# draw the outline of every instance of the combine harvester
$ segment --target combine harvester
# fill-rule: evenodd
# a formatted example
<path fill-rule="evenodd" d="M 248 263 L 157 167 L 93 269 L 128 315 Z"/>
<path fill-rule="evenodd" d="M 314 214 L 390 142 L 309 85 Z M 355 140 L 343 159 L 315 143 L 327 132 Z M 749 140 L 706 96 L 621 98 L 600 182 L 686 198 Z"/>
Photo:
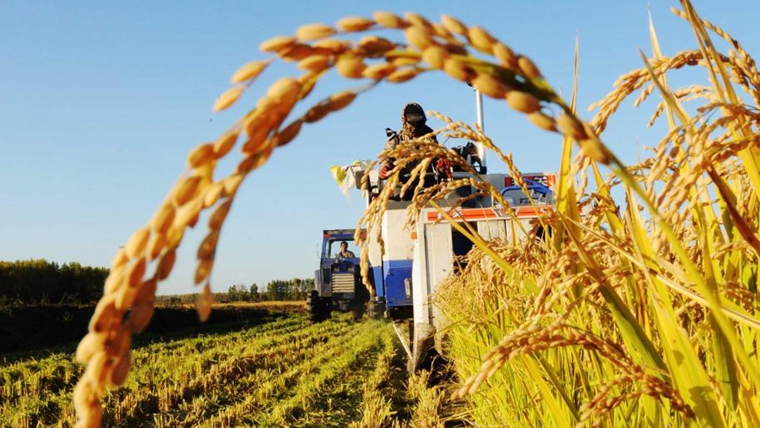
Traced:
<path fill-rule="evenodd" d="M 376 291 L 376 304 L 383 308 L 385 317 L 391 320 L 409 358 L 409 370 L 417 370 L 433 348 L 441 351 L 435 334 L 446 326 L 446 321 L 440 311 L 430 302 L 437 286 L 466 262 L 465 257 L 474 244 L 435 208 L 422 208 L 414 230 L 405 229 L 407 210 L 411 201 L 390 201 L 382 219 L 381 234 L 385 247 L 384 254 L 371 233 L 369 244 L 370 279 Z M 556 173 L 538 173 L 522 174 L 530 192 L 527 196 L 508 174 L 487 174 L 483 147 L 477 147 L 477 157 L 468 158 L 471 164 L 484 180 L 493 185 L 512 206 L 516 219 L 488 195 L 469 199 L 466 204 L 451 211 L 451 216 L 455 222 L 466 223 L 485 240 L 497 238 L 511 240 L 543 238 L 544 231 L 533 224 L 542 211 L 552 209 L 554 204 L 554 188 L 557 182 Z M 381 191 L 385 183 L 378 178 L 378 170 L 365 171 L 354 169 L 356 187 L 361 190 L 363 175 L 368 174 L 369 190 L 364 190 L 368 203 Z M 340 285 L 333 280 L 332 286 L 324 281 L 327 275 L 318 273 L 317 289 L 312 295 L 322 299 L 330 299 L 330 292 L 334 297 Z M 436 203 L 447 211 L 457 205 L 461 197 L 474 193 L 473 189 L 461 188 Z M 482 128 L 481 99 L 478 93 L 478 121 Z M 452 172 L 454 179 L 471 176 L 466 172 Z M 337 263 L 332 263 L 331 272 L 340 271 Z M 399 326 L 408 323 L 408 336 Z M 353 283 L 355 288 L 363 286 L 357 280 Z M 358 271 L 358 258 L 352 262 Z M 537 236 L 527 237 L 532 230 Z M 323 250 L 323 273 L 325 263 Z"/>

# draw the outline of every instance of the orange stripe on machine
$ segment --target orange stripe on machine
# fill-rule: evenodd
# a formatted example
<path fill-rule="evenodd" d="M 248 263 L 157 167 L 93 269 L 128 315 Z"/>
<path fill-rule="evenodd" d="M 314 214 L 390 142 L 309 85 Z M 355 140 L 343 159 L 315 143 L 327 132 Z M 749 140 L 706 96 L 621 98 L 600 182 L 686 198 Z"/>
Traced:
<path fill-rule="evenodd" d="M 472 221 L 505 218 L 510 217 L 506 210 L 489 208 L 470 208 L 449 212 L 448 215 L 454 219 L 460 221 Z M 523 206 L 514 208 L 515 214 L 517 218 L 530 217 L 535 217 L 539 215 L 541 211 L 548 207 Z M 427 213 L 427 222 L 434 222 L 446 219 L 443 215 L 436 211 L 431 211 Z"/>

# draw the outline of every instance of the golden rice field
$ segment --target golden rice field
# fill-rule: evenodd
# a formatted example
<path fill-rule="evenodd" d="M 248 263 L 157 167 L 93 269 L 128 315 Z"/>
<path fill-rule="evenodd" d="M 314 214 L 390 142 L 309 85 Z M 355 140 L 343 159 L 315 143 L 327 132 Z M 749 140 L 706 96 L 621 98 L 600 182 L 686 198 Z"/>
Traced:
<path fill-rule="evenodd" d="M 211 427 L 250 426 L 336 427 L 403 426 L 414 416 L 412 406 L 417 399 L 405 396 L 405 378 L 390 325 L 379 321 L 351 322 L 349 316 L 336 315 L 331 321 L 313 325 L 303 314 L 291 314 L 270 322 L 235 331 L 225 331 L 169 340 L 160 340 L 136 345 L 133 350 L 133 372 L 121 387 L 109 390 L 104 399 L 102 425 L 110 427 Z M 56 352 L 43 357 L 21 358 L 0 368 L 0 426 L 25 428 L 42 426 L 71 427 L 76 419 L 70 393 L 83 369 L 71 352 Z"/>

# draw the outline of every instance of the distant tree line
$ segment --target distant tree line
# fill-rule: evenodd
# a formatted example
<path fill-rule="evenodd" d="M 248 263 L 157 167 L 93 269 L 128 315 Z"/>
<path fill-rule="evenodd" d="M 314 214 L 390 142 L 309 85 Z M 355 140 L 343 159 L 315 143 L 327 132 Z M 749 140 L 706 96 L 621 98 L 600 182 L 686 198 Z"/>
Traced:
<path fill-rule="evenodd" d="M 75 262 L 67 263 L 62 265 L 42 259 L 20 261 L 0 261 L 0 305 L 19 304 L 27 305 L 50 304 L 87 304 L 95 302 L 102 295 L 103 285 L 109 272 L 108 268 L 84 266 Z"/>
<path fill-rule="evenodd" d="M 90 304 L 96 302 L 102 295 L 104 282 L 109 272 L 108 268 L 86 266 L 73 262 L 61 265 L 42 259 L 10 262 L 0 260 L 0 305 L 80 304 Z M 305 300 L 307 294 L 315 286 L 312 278 L 306 279 L 294 278 L 289 280 L 271 280 L 263 290 L 255 283 L 248 286 L 241 284 L 231 285 L 227 291 L 215 293 L 215 300 L 221 302 L 249 301 L 253 302 L 270 301 Z M 159 296 L 158 302 L 166 304 L 195 303 L 195 294 Z"/>
<path fill-rule="evenodd" d="M 269 282 L 265 289 L 260 289 L 258 285 L 254 283 L 249 286 L 242 284 L 237 284 L 230 286 L 226 292 L 214 292 L 215 301 L 224 303 L 227 302 L 253 302 L 276 301 L 292 301 L 305 300 L 306 296 L 314 287 L 314 278 L 305 279 L 295 278 L 288 280 L 274 280 Z M 167 305 L 195 303 L 197 294 L 183 294 L 181 295 L 163 295 L 157 297 L 157 303 Z"/>
<path fill-rule="evenodd" d="M 262 301 L 282 301 L 305 300 L 306 296 L 314 287 L 314 278 L 303 279 L 294 278 L 289 280 L 275 280 L 271 281 L 266 285 L 266 289 L 260 290 L 257 284 L 255 283 L 248 287 L 243 284 L 237 284 L 229 287 L 226 293 L 216 293 L 217 300 L 222 301 L 226 298 L 226 301 L 251 301 L 255 302 Z"/>

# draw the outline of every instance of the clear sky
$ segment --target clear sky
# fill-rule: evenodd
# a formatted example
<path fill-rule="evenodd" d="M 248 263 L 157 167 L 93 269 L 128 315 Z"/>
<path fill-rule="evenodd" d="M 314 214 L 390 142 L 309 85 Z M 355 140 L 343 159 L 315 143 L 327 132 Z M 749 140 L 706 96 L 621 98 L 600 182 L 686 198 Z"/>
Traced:
<path fill-rule="evenodd" d="M 637 49 L 649 52 L 647 3 L 651 9 L 665 55 L 696 47 L 690 28 L 668 11 L 677 1 L 366 1 L 127 1 L 123 2 L 0 0 L 0 260 L 38 258 L 106 267 L 119 246 L 139 227 L 145 224 L 183 170 L 187 151 L 201 142 L 215 138 L 250 107 L 275 77 L 297 73 L 291 64 L 273 66 L 235 107 L 218 115 L 210 111 L 216 97 L 228 87 L 229 75 L 248 60 L 266 58 L 257 45 L 271 36 L 293 33 L 300 25 L 313 22 L 333 23 L 343 16 L 370 15 L 373 10 L 416 11 L 432 19 L 448 13 L 471 25 L 480 24 L 517 51 L 533 58 L 555 88 L 570 96 L 575 35 L 579 35 L 581 54 L 579 104 L 584 118 L 592 118 L 586 107 L 606 94 L 618 76 L 642 65 Z M 305 129 L 294 143 L 274 154 L 270 162 L 245 181 L 221 237 L 212 285 L 218 292 L 238 283 L 263 285 L 275 278 L 311 277 L 317 266 L 317 249 L 323 229 L 354 227 L 365 205 L 357 192 L 346 200 L 332 180 L 328 167 L 377 156 L 384 142 L 384 127 L 398 128 L 401 109 L 410 100 L 458 119 L 475 122 L 474 95 L 468 87 L 437 74 L 400 86 L 386 85 L 360 97 L 351 108 Z M 533 129 L 522 116 L 508 110 L 504 102 L 488 100 L 485 105 L 485 129 L 504 150 L 511 151 L 523 172 L 557 170 L 560 142 L 559 137 Z M 694 1 L 698 13 L 730 31 L 752 53 L 760 52 L 760 3 L 756 0 Z M 624 160 L 633 161 L 644 145 L 654 145 L 664 132 L 645 129 L 653 101 L 634 111 L 631 100 L 602 137 Z M 159 289 L 160 294 L 193 292 L 194 251 L 203 235 L 203 222 L 184 241 L 174 273 Z M 311 98 L 315 99 L 357 83 L 329 77 Z M 681 71 L 671 83 L 706 83 L 704 73 Z M 493 171 L 504 170 L 492 160 L 489 166 Z"/>

